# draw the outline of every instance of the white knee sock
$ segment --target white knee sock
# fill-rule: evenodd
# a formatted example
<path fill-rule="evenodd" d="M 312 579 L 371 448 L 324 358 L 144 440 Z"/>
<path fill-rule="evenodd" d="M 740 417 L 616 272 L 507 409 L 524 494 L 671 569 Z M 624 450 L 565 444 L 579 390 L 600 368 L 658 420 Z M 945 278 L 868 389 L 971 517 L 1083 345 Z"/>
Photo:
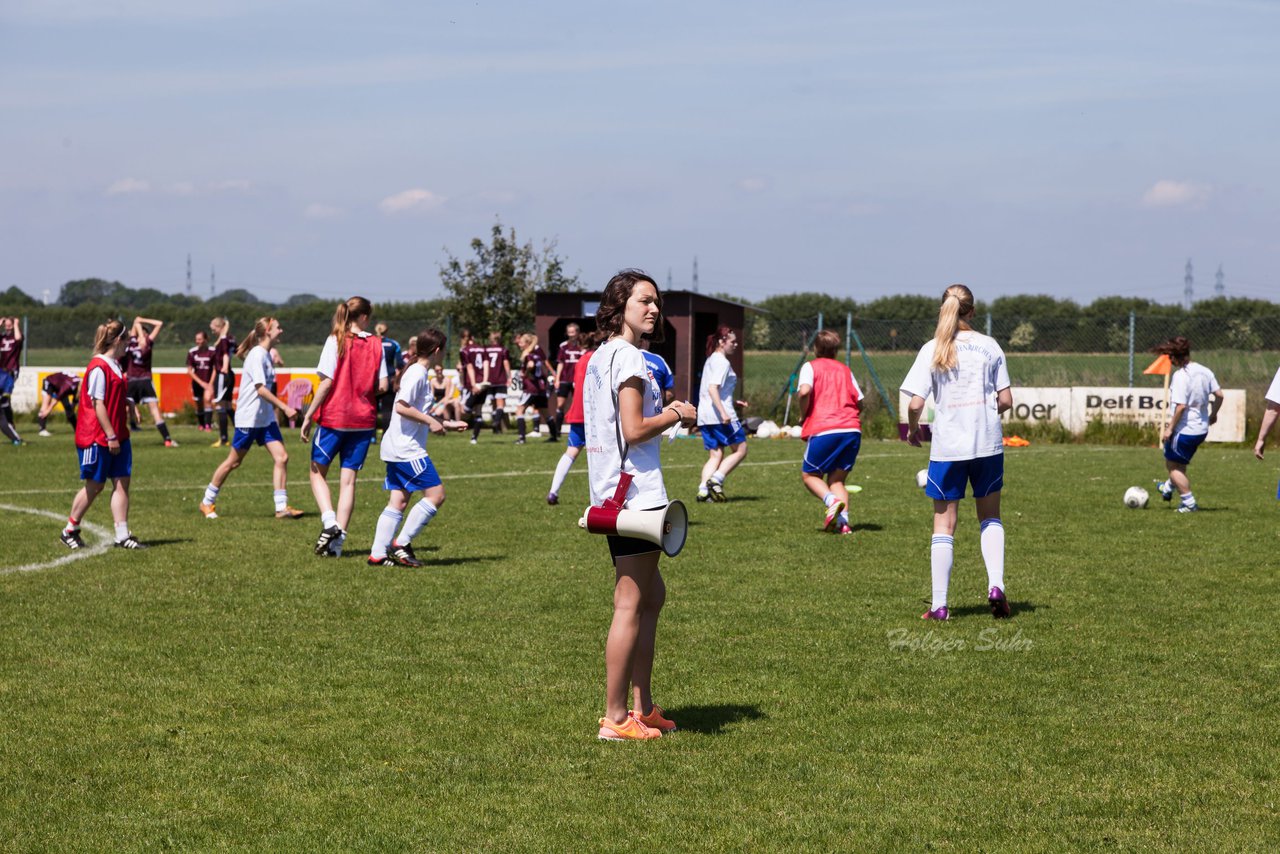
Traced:
<path fill-rule="evenodd" d="M 336 527 L 336 511 L 328 511 L 326 512 L 322 512 L 321 519 L 322 528 Z"/>
<path fill-rule="evenodd" d="M 214 505 L 216 502 L 220 489 L 220 488 L 210 483 L 206 488 L 203 499 L 203 503 L 207 505 Z"/>
<path fill-rule="evenodd" d="M 287 507 L 287 490 L 273 490 L 273 498 L 276 512 L 283 512 Z"/>
<path fill-rule="evenodd" d="M 403 513 L 388 506 L 382 510 L 376 526 L 375 535 L 370 552 L 370 557 L 376 559 L 386 558 L 388 548 L 403 517 Z"/>
<path fill-rule="evenodd" d="M 932 602 L 930 610 L 935 610 L 946 605 L 950 574 L 952 568 L 954 553 L 954 536 L 934 534 L 932 538 L 931 551 Z"/>
<path fill-rule="evenodd" d="M 557 464 L 550 490 L 551 493 L 558 494 L 569 471 L 577 458 L 566 454 L 562 455 Z"/>
<path fill-rule="evenodd" d="M 982 521 L 980 539 L 981 549 L 987 571 L 989 586 L 999 587 L 1004 592 L 1004 571 L 1005 535 L 1001 520 L 997 518 L 989 518 Z"/>
<path fill-rule="evenodd" d="M 122 542 L 130 536 L 129 526 L 127 522 L 118 522 L 114 524 L 115 540 L 117 542 Z"/>
<path fill-rule="evenodd" d="M 427 499 L 423 498 L 411 508 L 402 528 L 395 542 L 400 545 L 409 545 L 438 512 L 437 507 Z"/>

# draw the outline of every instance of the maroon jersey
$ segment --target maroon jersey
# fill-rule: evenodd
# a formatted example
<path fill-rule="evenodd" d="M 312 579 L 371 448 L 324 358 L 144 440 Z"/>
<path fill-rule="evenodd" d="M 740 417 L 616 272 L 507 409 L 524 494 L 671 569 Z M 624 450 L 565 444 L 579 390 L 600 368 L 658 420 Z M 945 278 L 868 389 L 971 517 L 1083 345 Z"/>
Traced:
<path fill-rule="evenodd" d="M 567 340 L 558 347 L 557 364 L 563 366 L 560 374 L 561 382 L 572 383 L 576 366 L 585 351 L 579 344 L 573 341 Z"/>
<path fill-rule="evenodd" d="M 464 372 L 464 384 L 465 382 L 465 368 L 469 365 L 472 369 L 472 374 L 476 383 L 484 382 L 487 361 L 485 357 L 485 347 L 472 345 L 462 349 L 461 355 Z"/>
<path fill-rule="evenodd" d="M 60 399 L 75 393 L 81 384 L 81 377 L 61 372 L 57 372 L 46 377 L 42 385 L 45 392 L 56 399 Z"/>
<path fill-rule="evenodd" d="M 488 369 L 487 379 L 493 385 L 501 388 L 509 385 L 508 367 L 510 358 L 507 348 L 502 345 L 488 345 L 483 348 L 483 357 Z"/>
<path fill-rule="evenodd" d="M 231 356 L 234 355 L 236 348 L 236 341 L 234 336 L 226 335 L 218 339 L 214 348 L 213 365 L 214 373 L 222 373 L 223 358 L 226 356 L 227 374 L 231 374 L 235 373 L 231 369 Z"/>
<path fill-rule="evenodd" d="M 11 330 L 0 334 L 0 369 L 5 371 L 16 377 L 19 373 L 21 350 L 22 352 L 23 341 L 17 340 Z"/>
<path fill-rule="evenodd" d="M 143 379 L 151 380 L 152 376 L 152 340 L 145 335 L 140 338 L 130 335 L 126 355 L 126 379 L 130 380 Z"/>
<path fill-rule="evenodd" d="M 522 376 L 522 389 L 525 394 L 536 395 L 547 395 L 548 367 L 546 353 L 540 346 L 536 346 L 533 350 L 522 356 L 521 368 Z"/>
<path fill-rule="evenodd" d="M 203 382 L 208 382 L 214 374 L 214 365 L 215 351 L 207 346 L 193 347 L 189 348 L 186 365 L 193 370 L 194 377 Z"/>

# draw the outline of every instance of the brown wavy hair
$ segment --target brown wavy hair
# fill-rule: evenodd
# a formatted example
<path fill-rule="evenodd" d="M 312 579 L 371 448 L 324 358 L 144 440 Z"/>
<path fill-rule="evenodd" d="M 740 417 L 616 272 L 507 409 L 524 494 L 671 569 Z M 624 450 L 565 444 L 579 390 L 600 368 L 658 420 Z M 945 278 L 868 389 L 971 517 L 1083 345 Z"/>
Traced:
<path fill-rule="evenodd" d="M 109 319 L 97 327 L 94 342 L 94 355 L 102 355 L 123 336 L 126 330 L 122 321 L 115 319 Z"/>
<path fill-rule="evenodd" d="M 596 314 L 597 329 L 607 335 L 618 334 L 621 330 L 626 305 L 635 286 L 643 281 L 653 286 L 656 294 L 659 314 L 653 333 L 649 340 L 660 343 L 663 339 L 661 335 L 665 317 L 661 314 L 662 300 L 661 293 L 656 281 L 639 269 L 628 268 L 620 271 L 611 278 L 605 287 Z"/>

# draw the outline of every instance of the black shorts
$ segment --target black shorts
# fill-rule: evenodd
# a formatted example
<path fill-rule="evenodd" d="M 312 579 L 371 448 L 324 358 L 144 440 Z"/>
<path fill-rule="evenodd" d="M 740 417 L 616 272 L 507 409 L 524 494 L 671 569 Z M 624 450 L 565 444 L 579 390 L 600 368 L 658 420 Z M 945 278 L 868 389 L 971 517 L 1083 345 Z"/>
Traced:
<path fill-rule="evenodd" d="M 549 404 L 548 398 L 546 394 L 532 394 L 524 393 L 518 402 L 522 406 L 529 407 L 541 410 L 547 408 Z"/>
<path fill-rule="evenodd" d="M 479 390 L 468 391 L 464 394 L 463 403 L 464 407 L 475 414 L 479 414 L 486 400 L 491 396 L 497 397 L 497 388 L 493 386 L 489 386 Z"/>
<path fill-rule="evenodd" d="M 231 403 L 234 389 L 234 372 L 229 372 L 224 374 L 216 374 L 214 378 L 214 382 L 213 403 Z"/>
<path fill-rule="evenodd" d="M 126 396 L 136 405 L 140 405 L 145 403 L 158 402 L 158 398 L 152 380 L 139 378 L 140 379 L 128 379 L 126 387 Z"/>
<path fill-rule="evenodd" d="M 607 535 L 611 557 L 616 567 L 617 558 L 638 555 L 661 551 L 660 546 L 646 540 L 618 535 Z"/>
<path fill-rule="evenodd" d="M 557 396 L 563 398 L 567 398 L 571 396 L 574 390 L 572 382 L 561 382 L 556 389 Z"/>
<path fill-rule="evenodd" d="M 204 387 L 194 381 L 191 384 L 191 389 L 193 401 L 196 408 L 199 409 L 203 404 L 204 392 Z"/>

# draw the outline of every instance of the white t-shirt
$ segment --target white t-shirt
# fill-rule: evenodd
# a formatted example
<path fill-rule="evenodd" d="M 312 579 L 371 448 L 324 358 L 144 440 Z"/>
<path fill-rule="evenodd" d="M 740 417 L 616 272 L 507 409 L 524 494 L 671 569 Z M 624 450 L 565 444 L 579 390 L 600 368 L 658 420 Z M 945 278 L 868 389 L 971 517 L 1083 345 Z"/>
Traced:
<path fill-rule="evenodd" d="M 1280 369 L 1278 369 L 1268 390 L 1265 395 L 1265 400 L 1280 405 Z"/>
<path fill-rule="evenodd" d="M 391 418 L 380 445 L 380 459 L 385 462 L 408 462 L 427 457 L 427 443 L 430 432 L 429 425 L 401 416 L 393 407 Z M 420 363 L 414 362 L 401 374 L 401 384 L 394 400 L 404 402 L 409 406 L 421 412 L 428 412 L 434 403 L 428 372 Z"/>
<path fill-rule="evenodd" d="M 268 350 L 259 345 L 253 348 L 245 355 L 234 418 L 234 425 L 236 429 L 246 430 L 265 427 L 276 421 L 275 407 L 258 394 L 258 385 L 264 386 L 274 394 L 276 387 L 276 376 L 273 364 Z"/>
<path fill-rule="evenodd" d="M 620 444 L 622 440 L 614 396 L 622 384 L 635 376 L 643 381 L 643 416 L 654 417 L 662 408 L 662 393 L 640 350 L 619 336 L 602 345 L 591 359 L 584 378 L 583 399 L 587 458 L 592 504 L 597 506 L 612 497 L 617 486 L 621 466 L 634 477 L 625 499 L 628 509 L 646 510 L 665 506 L 668 502 L 660 466 L 661 434 L 643 443 L 629 446 L 625 463 L 621 461 Z"/>
<path fill-rule="evenodd" d="M 719 398 L 725 411 L 729 413 L 734 424 L 738 421 L 734 406 L 734 393 L 737 377 L 727 357 L 717 350 L 708 357 L 703 367 L 698 401 L 697 424 L 702 425 L 719 425 L 723 422 L 713 403 L 709 388 L 713 385 L 719 386 Z"/>
<path fill-rule="evenodd" d="M 324 378 L 333 378 L 336 373 L 338 353 L 338 342 L 336 336 L 330 335 L 323 346 L 316 372 Z M 378 378 L 383 379 L 389 376 L 385 357 L 379 361 Z M 360 332 L 358 337 L 365 338 L 369 337 L 372 333 Z"/>
<path fill-rule="evenodd" d="M 1173 373 L 1170 384 L 1170 402 L 1172 406 L 1185 405 L 1185 409 L 1174 429 L 1174 434 L 1199 435 L 1207 434 L 1209 427 L 1210 398 L 1220 387 L 1212 371 L 1203 365 L 1195 362 L 1190 362 Z"/>
<path fill-rule="evenodd" d="M 806 361 L 798 372 L 797 387 L 808 385 L 812 390 L 814 383 L 812 361 Z M 859 401 L 864 397 L 857 380 L 850 368 L 850 376 L 855 393 Z M 850 428 L 840 428 L 831 430 L 822 431 L 813 435 L 824 435 L 847 432 L 861 432 Z"/>
<path fill-rule="evenodd" d="M 94 368 L 85 379 L 86 394 L 90 400 L 105 400 L 106 380 L 102 368 Z M 104 354 L 99 357 L 107 363 L 118 377 L 122 377 L 123 373 L 118 362 L 109 356 Z"/>
<path fill-rule="evenodd" d="M 935 410 L 932 422 L 932 440 L 930 446 L 930 461 L 955 461 L 981 458 L 1003 453 L 1002 426 L 997 406 L 997 393 L 1011 386 L 1003 352 L 994 339 L 975 331 L 961 331 L 956 336 L 957 367 L 951 370 L 935 372 L 931 364 L 937 342 L 929 340 L 920 350 L 913 365 L 901 386 L 902 392 L 924 398 L 933 397 Z"/>

